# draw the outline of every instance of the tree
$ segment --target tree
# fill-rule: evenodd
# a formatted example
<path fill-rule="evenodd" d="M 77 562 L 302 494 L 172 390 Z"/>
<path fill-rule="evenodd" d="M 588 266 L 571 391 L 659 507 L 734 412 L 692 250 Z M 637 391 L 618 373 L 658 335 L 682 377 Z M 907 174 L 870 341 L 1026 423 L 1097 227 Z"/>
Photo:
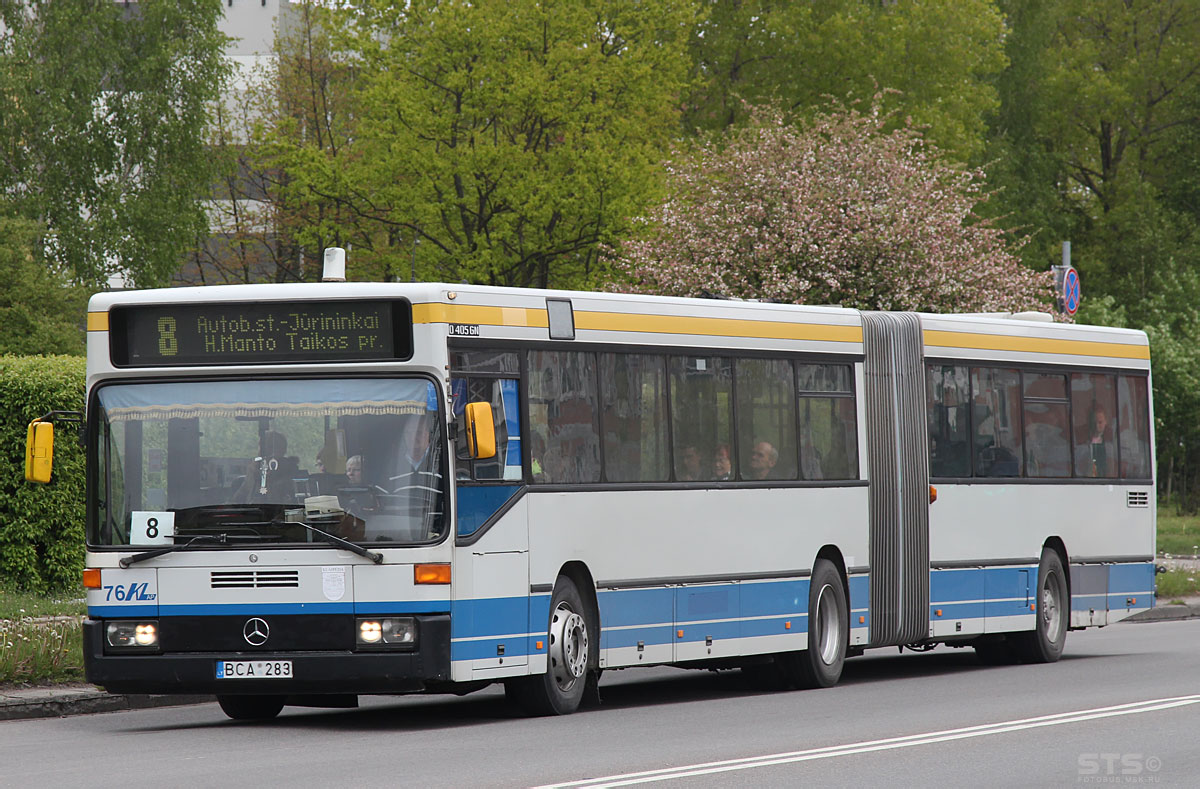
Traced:
<path fill-rule="evenodd" d="M 206 228 L 202 200 L 209 195 L 212 171 L 204 145 L 210 107 L 222 89 L 228 69 L 223 53 L 226 38 L 216 29 L 220 5 L 204 0 L 144 0 L 131 8 L 108 0 L 1 0 L 0 11 L 0 191 L 24 216 L 43 225 L 46 239 L 35 248 L 55 266 L 82 281 L 102 284 L 113 271 L 127 271 L 139 285 L 164 284 L 179 266 L 184 252 Z"/>
<path fill-rule="evenodd" d="M 950 166 L 910 126 L 888 132 L 889 118 L 874 106 L 869 112 L 839 106 L 796 129 L 777 110 L 758 111 L 725 141 L 709 140 L 676 157 L 668 167 L 671 196 L 644 219 L 646 237 L 619 245 L 619 267 L 628 278 L 614 286 L 638 291 L 682 295 L 715 294 L 813 304 L 837 303 L 853 308 L 940 311 L 1043 310 L 1051 296 L 1049 272 L 1040 275 L 1022 267 L 1014 249 L 1018 242 L 975 215 L 973 208 L 988 197 L 981 172 Z"/>
<path fill-rule="evenodd" d="M 1196 233 L 1196 212 L 1172 206 L 1166 195 L 1197 189 L 1198 179 L 1177 165 L 1196 155 L 1195 127 L 1200 116 L 1195 98 L 1200 80 L 1200 7 L 1188 0 L 1165 0 L 1161 2 L 1007 0 L 1012 29 L 1009 45 L 1014 67 L 1001 81 L 1002 108 L 996 119 L 997 180 L 1009 193 L 998 202 L 1026 227 L 1052 227 L 1060 238 L 1039 239 L 1034 251 L 1044 260 L 1062 239 L 1070 238 L 1088 292 L 1113 295 L 1131 307 L 1130 320 L 1139 325 L 1138 304 L 1147 304 L 1158 283 L 1156 270 L 1172 258 L 1181 263 L 1194 255 L 1186 251 Z"/>
<path fill-rule="evenodd" d="M 1188 510 L 1200 507 L 1200 404 L 1195 395 L 1196 370 L 1200 370 L 1200 325 L 1195 316 L 1200 287 L 1195 268 L 1200 256 L 1200 175 L 1194 165 L 1200 158 L 1200 7 L 1186 0 L 1135 3 L 1128 0 L 1004 0 L 1010 27 L 1007 49 L 1012 65 L 999 82 L 1001 109 L 993 120 L 994 181 L 1005 189 L 995 204 L 1007 223 L 1040 232 L 1026 251 L 1027 261 L 1053 262 L 1060 240 L 1070 239 L 1085 291 L 1080 321 L 1145 328 L 1151 339 L 1160 473 L 1165 492 L 1177 493 Z"/>
<path fill-rule="evenodd" d="M 894 111 L 897 125 L 907 119 L 926 129 L 927 137 L 948 154 L 964 162 L 983 153 L 986 129 L 984 118 L 999 103 L 993 81 L 1005 66 L 1003 18 L 992 0 L 950 0 L 879 2 L 856 0 L 826 0 L 817 3 L 770 0 L 704 0 L 707 15 L 693 36 L 692 47 L 699 83 L 690 100 L 685 120 L 690 128 L 717 131 L 747 118 L 743 102 L 752 106 L 772 101 L 798 113 L 819 110 L 830 96 L 843 100 L 866 97 L 884 88 L 883 110 Z"/>
<path fill-rule="evenodd" d="M 355 132 L 340 149 L 280 139 L 280 159 L 295 190 L 371 221 L 354 225 L 361 239 L 352 256 L 352 269 L 364 265 L 407 280 L 414 267 L 418 277 L 512 285 L 582 285 L 597 272 L 599 245 L 618 240 L 634 216 L 655 198 L 655 170 L 679 121 L 679 101 L 686 70 L 685 45 L 695 13 L 689 0 L 612 0 L 598 4 L 580 0 L 524 0 L 514 1 L 418 0 L 400 5 L 377 0 L 348 4 L 328 21 L 334 46 L 357 71 Z"/>
<path fill-rule="evenodd" d="M 71 283 L 66 273 L 53 271 L 36 260 L 34 249 L 39 234 L 36 227 L 26 220 L 0 215 L 0 354 L 37 355 L 65 354 L 82 356 L 85 348 L 85 320 L 88 291 Z"/>

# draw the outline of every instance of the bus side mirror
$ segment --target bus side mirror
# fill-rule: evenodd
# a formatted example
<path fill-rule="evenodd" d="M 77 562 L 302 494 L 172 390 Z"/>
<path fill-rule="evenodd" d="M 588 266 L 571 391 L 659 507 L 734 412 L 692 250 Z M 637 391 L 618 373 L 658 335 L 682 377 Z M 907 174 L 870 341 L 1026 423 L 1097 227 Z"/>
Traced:
<path fill-rule="evenodd" d="M 51 479 L 53 459 L 54 426 L 51 422 L 35 421 L 28 424 L 25 469 L 25 479 L 30 482 L 49 483 Z"/>
<path fill-rule="evenodd" d="M 485 459 L 494 457 L 496 453 L 496 442 L 492 406 L 486 402 L 473 402 L 466 405 L 465 414 L 468 455 L 474 459 Z"/>

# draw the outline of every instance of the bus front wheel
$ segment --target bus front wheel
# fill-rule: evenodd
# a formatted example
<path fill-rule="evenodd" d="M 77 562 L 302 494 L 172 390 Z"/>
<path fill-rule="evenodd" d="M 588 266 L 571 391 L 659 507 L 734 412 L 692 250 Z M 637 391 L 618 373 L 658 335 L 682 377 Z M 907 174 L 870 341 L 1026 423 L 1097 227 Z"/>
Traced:
<path fill-rule="evenodd" d="M 573 581 L 564 575 L 557 579 L 551 600 L 548 632 L 547 671 L 543 674 L 511 679 L 506 682 L 506 694 L 528 713 L 534 715 L 560 715 L 573 713 L 583 701 L 589 673 L 594 667 L 599 644 L 592 645 L 596 635 L 592 631 L 592 617 Z"/>
<path fill-rule="evenodd" d="M 268 695 L 219 695 L 217 699 L 222 711 L 230 718 L 236 720 L 268 720 L 276 717 L 285 705 L 285 697 Z"/>

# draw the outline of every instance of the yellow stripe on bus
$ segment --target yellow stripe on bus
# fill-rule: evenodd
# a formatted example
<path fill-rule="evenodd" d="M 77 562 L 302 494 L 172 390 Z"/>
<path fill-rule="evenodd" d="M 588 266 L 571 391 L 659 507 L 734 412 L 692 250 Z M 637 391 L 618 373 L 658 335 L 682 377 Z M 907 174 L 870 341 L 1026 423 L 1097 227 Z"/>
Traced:
<path fill-rule="evenodd" d="M 91 312 L 87 313 L 87 331 L 109 331 L 109 315 L 107 311 L 102 312 Z"/>
<path fill-rule="evenodd" d="M 548 328 L 548 321 L 545 309 L 516 308 L 467 305 L 451 305 L 436 303 L 413 304 L 413 323 L 446 323 Z"/>
<path fill-rule="evenodd" d="M 584 330 L 750 337 L 760 339 L 790 339 L 860 343 L 862 339 L 861 327 L 719 318 L 705 318 L 590 311 L 574 311 L 575 327 Z M 448 323 L 548 328 L 545 309 L 512 308 L 425 303 L 412 305 L 414 323 Z"/>
<path fill-rule="evenodd" d="M 861 326 L 640 314 L 578 310 L 574 314 L 576 328 L 586 330 L 813 341 L 861 343 L 863 339 Z M 1148 346 L 1094 341 L 1012 336 L 938 330 L 924 330 L 924 341 L 927 346 L 1146 360 L 1150 359 Z M 426 303 L 412 305 L 414 323 L 444 323 L 547 328 L 548 320 L 545 309 Z"/>
<path fill-rule="evenodd" d="M 1038 353 L 1150 360 L 1149 346 L 1093 341 L 1022 337 L 936 330 L 924 330 L 925 346 Z"/>
<path fill-rule="evenodd" d="M 618 331 L 738 337 L 859 343 L 863 340 L 861 326 L 855 326 L 748 320 L 721 318 L 706 318 L 602 312 L 575 312 L 576 328 L 603 331 Z"/>

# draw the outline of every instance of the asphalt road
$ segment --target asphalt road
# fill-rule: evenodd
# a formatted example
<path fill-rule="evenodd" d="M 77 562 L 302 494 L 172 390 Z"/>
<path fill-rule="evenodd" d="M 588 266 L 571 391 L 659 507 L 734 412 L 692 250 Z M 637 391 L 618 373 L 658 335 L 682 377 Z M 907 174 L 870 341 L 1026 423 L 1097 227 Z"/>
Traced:
<path fill-rule="evenodd" d="M 738 674 L 649 669 L 607 673 L 601 685 L 603 706 L 563 718 L 526 719 L 511 711 L 496 688 L 465 697 L 366 698 L 358 710 L 288 709 L 273 723 L 240 724 L 227 720 L 215 704 L 0 723 L 0 786 L 28 787 L 253 786 L 447 786 L 630 785 L 651 782 L 664 786 L 927 785 L 1052 786 L 1091 784 L 1200 785 L 1200 620 L 1135 624 L 1070 634 L 1064 659 L 1048 666 L 984 667 L 968 649 L 915 654 L 884 650 L 849 662 L 840 686 L 820 691 L 765 693 L 750 690 Z"/>

